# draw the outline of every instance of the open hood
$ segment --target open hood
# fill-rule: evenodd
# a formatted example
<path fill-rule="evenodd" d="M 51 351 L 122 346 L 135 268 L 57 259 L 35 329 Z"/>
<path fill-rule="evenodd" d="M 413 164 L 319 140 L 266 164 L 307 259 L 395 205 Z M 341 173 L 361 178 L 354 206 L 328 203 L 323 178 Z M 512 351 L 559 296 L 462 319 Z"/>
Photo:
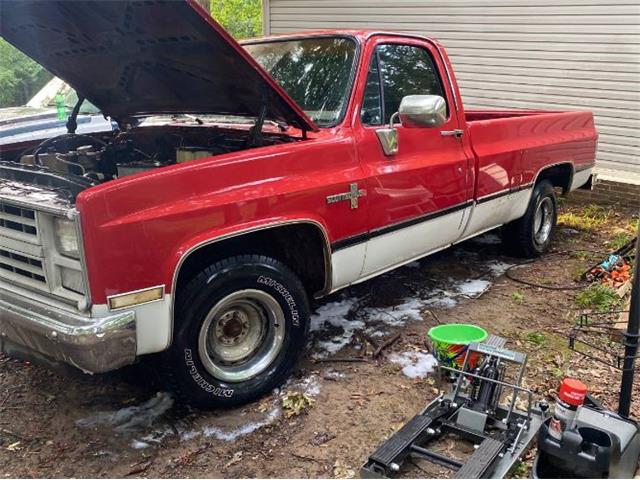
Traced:
<path fill-rule="evenodd" d="M 267 106 L 267 118 L 282 121 L 304 130 L 318 129 L 301 109 L 226 31 L 192 0 L 177 1 L 114 1 L 22 0 L 14 2 L 2 2 L 0 21 L 0 35 L 9 42 L 69 84 L 104 113 L 118 120 L 137 115 L 165 113 L 189 113 L 234 115 L 258 117 L 263 107 Z"/>

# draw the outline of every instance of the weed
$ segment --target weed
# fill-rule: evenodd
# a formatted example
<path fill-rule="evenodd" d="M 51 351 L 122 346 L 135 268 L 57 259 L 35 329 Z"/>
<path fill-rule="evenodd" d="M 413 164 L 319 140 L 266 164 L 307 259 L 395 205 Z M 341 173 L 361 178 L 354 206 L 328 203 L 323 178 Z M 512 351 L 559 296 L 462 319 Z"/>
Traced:
<path fill-rule="evenodd" d="M 516 302 L 520 304 L 522 304 L 524 300 L 524 296 L 521 292 L 517 291 L 512 293 L 512 299 Z"/>
<path fill-rule="evenodd" d="M 586 288 L 578 293 L 575 298 L 576 303 L 581 307 L 595 310 L 598 312 L 605 312 L 609 311 L 619 303 L 620 299 L 615 290 L 607 286 L 601 284 L 595 283 Z"/>
<path fill-rule="evenodd" d="M 541 346 L 546 343 L 547 339 L 544 333 L 536 331 L 532 331 L 526 334 L 526 340 L 538 346 Z"/>
<path fill-rule="evenodd" d="M 554 367 L 551 371 L 551 374 L 555 377 L 559 379 L 561 379 L 565 377 L 564 371 L 562 369 L 558 367 Z"/>

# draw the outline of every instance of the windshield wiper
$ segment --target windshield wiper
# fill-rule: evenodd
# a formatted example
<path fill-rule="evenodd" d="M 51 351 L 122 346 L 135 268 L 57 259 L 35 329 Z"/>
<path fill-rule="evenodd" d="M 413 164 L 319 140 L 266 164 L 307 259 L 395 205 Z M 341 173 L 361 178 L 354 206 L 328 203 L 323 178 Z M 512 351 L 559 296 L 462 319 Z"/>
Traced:
<path fill-rule="evenodd" d="M 77 125 L 77 117 L 80 110 L 81 106 L 84 101 L 84 97 L 79 96 L 77 102 L 68 118 L 66 123 L 67 133 L 72 134 L 76 133 Z"/>

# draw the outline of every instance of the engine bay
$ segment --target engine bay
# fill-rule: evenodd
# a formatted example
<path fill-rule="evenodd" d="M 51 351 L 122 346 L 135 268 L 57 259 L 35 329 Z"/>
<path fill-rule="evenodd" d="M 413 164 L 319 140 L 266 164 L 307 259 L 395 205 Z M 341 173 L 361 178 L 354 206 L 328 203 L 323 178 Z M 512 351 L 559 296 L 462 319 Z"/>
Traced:
<path fill-rule="evenodd" d="M 203 158 L 241 151 L 252 148 L 301 140 L 281 133 L 256 132 L 252 129 L 235 129 L 206 125 L 189 126 L 159 125 L 132 128 L 128 130 L 91 135 L 69 133 L 50 138 L 10 158 L 3 158 L 3 162 L 32 171 L 41 171 L 82 181 L 90 186 L 142 172 Z"/>

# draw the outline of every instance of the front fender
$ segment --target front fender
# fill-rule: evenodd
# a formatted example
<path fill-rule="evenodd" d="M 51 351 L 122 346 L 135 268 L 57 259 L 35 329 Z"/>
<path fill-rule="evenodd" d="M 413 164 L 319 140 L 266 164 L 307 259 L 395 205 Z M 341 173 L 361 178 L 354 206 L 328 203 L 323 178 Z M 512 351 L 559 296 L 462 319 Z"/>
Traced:
<path fill-rule="evenodd" d="M 199 249 L 217 242 L 259 231 L 290 225 L 303 224 L 312 224 L 321 231 L 325 244 L 326 254 L 330 256 L 330 246 L 328 228 L 323 219 L 311 213 L 282 217 L 274 217 L 232 226 L 220 229 L 212 229 L 195 236 L 184 242 L 176 248 L 174 253 L 168 260 L 165 267 L 166 286 L 174 293 L 181 267 L 190 255 L 194 253 Z"/>

